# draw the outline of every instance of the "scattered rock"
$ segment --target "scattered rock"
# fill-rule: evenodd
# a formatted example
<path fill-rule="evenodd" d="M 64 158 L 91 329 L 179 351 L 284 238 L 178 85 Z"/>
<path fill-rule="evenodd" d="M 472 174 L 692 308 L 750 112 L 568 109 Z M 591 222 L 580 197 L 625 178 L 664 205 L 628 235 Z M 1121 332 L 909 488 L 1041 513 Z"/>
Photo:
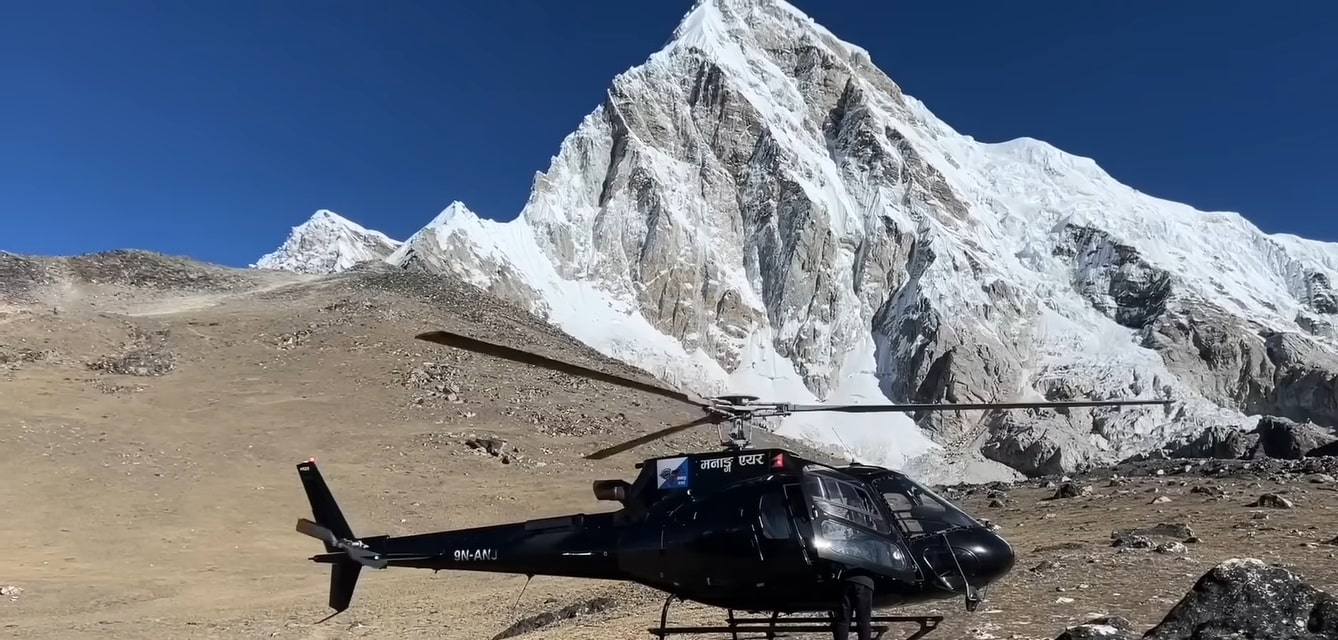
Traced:
<path fill-rule="evenodd" d="M 16 369 L 23 365 L 40 362 L 56 357 L 56 352 L 51 350 L 39 350 L 27 348 L 20 348 L 0 347 L 0 366 L 12 369 Z"/>
<path fill-rule="evenodd" d="M 313 329 L 309 328 L 279 335 L 275 340 L 276 347 L 281 350 L 288 350 L 301 347 L 313 333 Z"/>
<path fill-rule="evenodd" d="M 1148 549 L 1153 548 L 1157 545 L 1150 538 L 1140 535 L 1117 532 L 1112 533 L 1112 541 L 1111 546 L 1135 549 Z"/>
<path fill-rule="evenodd" d="M 1154 536 L 1182 539 L 1194 536 L 1194 531 L 1188 524 L 1180 523 L 1160 523 L 1153 526 L 1121 530 L 1112 534 L 1112 538 L 1121 535 Z"/>
<path fill-rule="evenodd" d="M 1287 509 L 1294 508 L 1294 503 L 1288 499 L 1277 494 L 1271 493 L 1267 493 L 1259 496 L 1257 500 L 1249 505 L 1252 507 Z"/>
<path fill-rule="evenodd" d="M 403 385 L 419 392 L 412 402 L 416 405 L 422 405 L 431 400 L 441 400 L 457 404 L 464 402 L 460 398 L 462 373 L 459 367 L 433 362 L 424 362 L 406 375 L 402 381 Z"/>
<path fill-rule="evenodd" d="M 1182 554 L 1187 552 L 1187 548 L 1181 542 L 1173 541 L 1168 541 L 1158 544 L 1154 549 L 1157 553 L 1168 554 Z"/>
<path fill-rule="evenodd" d="M 34 292 L 40 288 L 51 283 L 53 278 L 45 261 L 15 254 L 0 250 L 0 303 L 28 303 L 34 300 Z"/>
<path fill-rule="evenodd" d="M 1139 637 L 1134 631 L 1133 624 L 1127 619 L 1120 616 L 1107 616 L 1094 619 L 1080 625 L 1070 628 L 1060 635 L 1056 640 L 1134 640 Z"/>
<path fill-rule="evenodd" d="M 88 369 L 104 373 L 145 377 L 156 377 L 166 375 L 175 369 L 177 364 L 177 355 L 168 348 L 169 331 L 165 329 L 146 331 L 137 326 L 130 325 L 128 329 L 129 340 L 122 344 L 120 353 L 95 359 L 84 364 Z"/>
<path fill-rule="evenodd" d="M 248 281 L 244 274 L 225 268 L 203 263 L 187 258 L 140 250 L 113 250 L 71 257 L 63 259 L 71 272 L 81 280 L 93 284 L 114 284 L 140 288 L 168 289 L 178 291 L 224 291 L 244 286 Z"/>
<path fill-rule="evenodd" d="M 104 380 L 96 380 L 93 385 L 100 391 L 106 394 L 113 395 L 131 394 L 139 392 L 145 389 L 144 385 L 132 384 L 134 385 L 112 383 Z"/>
<path fill-rule="evenodd" d="M 1134 624 L 1125 617 L 1116 615 L 1117 616 L 1103 616 L 1089 621 L 1085 624 L 1092 624 L 1109 626 L 1123 631 L 1127 631 L 1131 632 L 1135 630 Z"/>
<path fill-rule="evenodd" d="M 155 377 L 165 375 L 175 369 L 176 363 L 173 355 L 169 354 L 137 349 L 117 356 L 106 356 L 87 363 L 87 367 L 91 370 L 107 373 L 145 377 Z"/>
<path fill-rule="evenodd" d="M 1085 548 L 1083 544 L 1075 542 L 1066 542 L 1048 545 L 1038 546 L 1032 551 L 1035 553 L 1064 551 L 1074 551 L 1081 550 Z"/>
<path fill-rule="evenodd" d="M 1060 567 L 1058 563 L 1052 560 L 1044 560 L 1039 563 L 1028 570 L 1034 573 L 1043 573 L 1054 570 Z"/>
<path fill-rule="evenodd" d="M 507 441 L 494 438 L 469 438 L 464 441 L 465 445 L 476 452 L 498 458 L 504 464 L 509 464 L 520 459 L 519 449 L 513 446 L 508 450 Z"/>
<path fill-rule="evenodd" d="M 1188 475 L 1216 478 L 1245 478 L 1249 477 L 1264 478 L 1289 474 L 1296 475 L 1323 474 L 1338 475 L 1338 446 L 1330 445 L 1336 447 L 1330 456 L 1318 456 L 1313 452 L 1305 458 L 1297 460 L 1270 458 L 1250 460 L 1203 460 L 1188 473 L 1184 472 L 1185 460 L 1129 459 L 1104 472 L 1116 472 L 1125 477 L 1140 477 L 1155 476 L 1159 470 L 1165 474 Z"/>
<path fill-rule="evenodd" d="M 1080 486 L 1072 481 L 1061 483 L 1051 499 L 1062 499 L 1073 498 L 1081 496 L 1090 495 L 1093 490 L 1091 486 Z"/>

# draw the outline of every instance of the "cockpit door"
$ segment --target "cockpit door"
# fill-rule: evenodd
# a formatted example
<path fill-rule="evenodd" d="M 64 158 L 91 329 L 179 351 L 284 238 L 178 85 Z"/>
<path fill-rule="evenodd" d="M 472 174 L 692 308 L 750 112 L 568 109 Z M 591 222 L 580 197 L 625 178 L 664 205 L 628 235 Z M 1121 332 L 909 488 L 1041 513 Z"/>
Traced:
<path fill-rule="evenodd" d="M 826 467 L 815 466 L 803 470 L 801 484 L 802 492 L 812 523 L 812 548 L 819 557 L 853 566 L 894 578 L 913 582 L 917 580 L 915 565 L 901 535 L 891 524 L 869 490 L 863 486 Z"/>
<path fill-rule="evenodd" d="M 803 508 L 802 500 L 792 500 L 791 489 L 796 495 L 799 489 L 798 485 L 788 486 L 770 486 L 759 496 L 757 540 L 759 553 L 768 576 L 777 577 L 809 570 L 811 561 L 800 530 L 800 523 L 797 517 Z M 795 506 L 801 510 L 796 514 Z"/>

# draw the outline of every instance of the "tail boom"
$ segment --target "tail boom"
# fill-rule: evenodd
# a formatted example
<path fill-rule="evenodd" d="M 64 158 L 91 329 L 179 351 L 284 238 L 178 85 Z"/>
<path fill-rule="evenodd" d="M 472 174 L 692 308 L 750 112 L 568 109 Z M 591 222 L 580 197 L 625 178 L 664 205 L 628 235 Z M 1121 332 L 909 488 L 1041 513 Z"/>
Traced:
<path fill-rule="evenodd" d="M 322 541 L 326 552 L 310 557 L 313 562 L 331 565 L 329 605 L 337 613 L 348 608 L 361 571 L 365 567 L 380 569 L 396 567 L 574 577 L 594 579 L 626 579 L 613 551 L 619 539 L 611 514 L 579 514 L 514 523 L 402 536 L 356 537 L 316 466 L 315 459 L 298 463 L 297 468 L 312 509 L 313 519 L 299 518 L 296 531 Z"/>
<path fill-rule="evenodd" d="M 468 571 L 604 579 L 619 579 L 624 577 L 611 550 L 617 542 L 610 515 L 579 515 L 457 530 L 450 530 L 403 536 L 386 536 L 362 539 L 368 550 L 388 566 L 439 570 Z M 336 562 L 347 557 L 345 553 L 328 553 L 311 558 L 318 562 Z"/>

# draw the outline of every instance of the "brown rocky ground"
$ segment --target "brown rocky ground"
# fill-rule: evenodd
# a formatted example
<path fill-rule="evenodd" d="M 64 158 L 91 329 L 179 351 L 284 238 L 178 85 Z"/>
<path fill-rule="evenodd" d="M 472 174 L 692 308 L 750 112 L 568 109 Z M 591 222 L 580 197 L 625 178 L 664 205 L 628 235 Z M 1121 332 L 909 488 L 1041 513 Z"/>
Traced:
<path fill-rule="evenodd" d="M 352 610 L 324 623 L 328 572 L 307 560 L 320 546 L 292 529 L 308 509 L 293 464 L 314 454 L 358 534 L 396 534 L 611 508 L 590 495 L 590 480 L 631 476 L 635 460 L 674 449 L 713 446 L 714 431 L 691 432 L 597 463 L 579 454 L 684 418 L 669 401 L 414 341 L 419 331 L 445 328 L 512 344 L 533 340 L 547 355 L 629 372 L 525 313 L 457 282 L 432 276 L 361 271 L 331 278 L 231 271 L 145 254 L 121 252 L 68 260 L 31 260 L 0 254 L 0 504 L 0 536 L 8 550 L 0 567 L 0 628 L 12 638 L 492 638 L 520 618 L 603 597 L 609 608 L 520 636 L 530 640 L 643 638 L 658 615 L 660 596 L 630 585 L 536 578 L 523 591 L 524 577 L 394 570 L 364 574 Z M 1115 487 L 1102 477 L 1079 479 L 1093 493 L 1055 500 L 1038 483 L 1003 489 L 1006 498 L 981 487 L 956 491 L 967 507 L 999 524 L 1019 551 L 1019 566 L 974 615 L 952 600 L 940 607 L 949 619 L 932 637 L 1054 638 L 1067 627 L 1099 615 L 1123 615 L 1142 629 L 1153 626 L 1206 569 L 1229 557 L 1249 556 L 1285 563 L 1321 589 L 1338 590 L 1336 488 L 1331 477 L 1270 473 L 1205 477 L 1195 471 L 1132 479 Z M 1184 524 L 1193 529 L 1120 546 L 1112 546 L 1111 531 L 1160 524 Z M 676 604 L 674 622 L 716 620 L 716 610 Z M 1265 492 L 1282 493 L 1295 503 L 1290 509 L 1247 506 Z M 497 456 L 464 444 L 475 436 L 507 441 Z M 1198 541 L 1167 549 L 1137 548 L 1191 536 Z"/>

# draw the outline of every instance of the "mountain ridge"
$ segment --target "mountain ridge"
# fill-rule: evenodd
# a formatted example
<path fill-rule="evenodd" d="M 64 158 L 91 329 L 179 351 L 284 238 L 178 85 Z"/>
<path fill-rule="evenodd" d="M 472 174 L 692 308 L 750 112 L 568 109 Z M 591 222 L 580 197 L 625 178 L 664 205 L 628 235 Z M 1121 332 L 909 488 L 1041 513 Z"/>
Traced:
<path fill-rule="evenodd" d="M 1174 413 L 1096 410 L 956 416 L 788 419 L 781 432 L 845 447 L 874 463 L 924 465 L 920 472 L 978 476 L 1062 471 L 1137 454 L 1211 425 L 1252 426 L 1262 414 L 1338 424 L 1338 348 L 1337 245 L 1263 232 L 1238 213 L 1207 212 L 1142 193 L 1113 179 L 1097 162 L 1030 138 L 983 144 L 952 129 L 875 67 L 865 50 L 841 40 L 781 0 L 702 0 L 687 13 L 663 48 L 613 79 L 604 99 L 562 143 L 516 219 L 501 223 L 479 217 L 457 202 L 381 260 L 399 268 L 450 272 L 503 298 L 521 303 L 594 348 L 696 392 L 737 392 L 798 401 L 911 402 L 1146 397 L 1177 399 Z"/>

